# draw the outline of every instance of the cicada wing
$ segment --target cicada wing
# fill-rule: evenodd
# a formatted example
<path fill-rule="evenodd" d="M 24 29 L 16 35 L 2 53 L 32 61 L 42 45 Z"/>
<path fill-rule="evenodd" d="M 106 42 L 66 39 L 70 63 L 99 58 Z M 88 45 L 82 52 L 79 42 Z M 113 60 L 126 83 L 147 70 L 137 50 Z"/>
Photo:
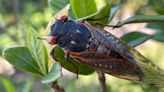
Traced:
<path fill-rule="evenodd" d="M 116 53 L 120 55 L 124 58 L 127 59 L 127 62 L 131 62 L 135 64 L 136 64 L 135 60 L 133 56 L 125 44 L 126 43 L 122 41 L 110 33 L 105 31 L 105 30 L 97 28 L 94 27 L 89 25 L 85 24 L 91 32 L 95 39 L 97 39 L 99 43 L 104 45 L 104 47 L 109 48 L 111 48 Z"/>
<path fill-rule="evenodd" d="M 70 57 L 76 58 L 78 61 L 88 66 L 104 72 L 112 75 L 117 77 L 126 79 L 136 81 L 142 79 L 142 73 L 140 69 L 134 64 L 130 62 L 128 62 L 124 59 L 120 59 L 116 58 L 106 55 L 104 55 L 104 54 L 92 51 L 84 51 L 82 52 L 77 52 L 79 53 L 74 52 L 70 52 Z"/>
<path fill-rule="evenodd" d="M 154 84 L 159 86 L 164 87 L 164 71 L 158 67 L 158 66 L 154 64 L 149 60 L 146 58 L 136 50 L 132 47 L 130 46 L 126 43 L 120 39 L 119 39 L 114 36 L 113 36 L 116 40 L 117 38 L 116 42 L 113 43 L 119 42 L 121 44 L 118 44 L 118 46 L 115 44 L 114 43 L 115 51 L 118 53 L 126 59 L 127 59 L 127 63 L 129 61 L 134 63 L 142 72 L 143 73 L 142 78 L 140 81 L 144 82 L 142 83 Z M 122 49 L 118 49 L 119 45 L 123 48 Z M 107 32 L 105 33 L 109 35 L 108 36 L 111 34 Z M 109 38 L 111 37 L 106 37 Z M 124 52 L 126 53 L 123 53 Z"/>
<path fill-rule="evenodd" d="M 96 52 L 92 50 L 85 50 L 87 51 L 80 52 L 76 53 L 78 52 L 70 52 L 70 56 L 72 57 L 76 57 L 74 58 L 79 57 L 80 59 L 80 57 L 84 58 L 93 59 L 95 58 L 100 59 L 110 59 L 114 57 L 112 57 L 98 52 Z"/>
<path fill-rule="evenodd" d="M 134 58 L 137 63 L 138 67 L 142 70 L 143 74 L 143 77 L 142 82 L 155 85 L 162 87 L 164 87 L 164 71 L 161 69 L 156 65 L 146 58 L 133 48 L 128 46 L 129 47 L 129 51 L 130 51 Z"/>
<path fill-rule="evenodd" d="M 86 24 L 92 33 L 96 38 L 99 42 L 100 42 L 106 47 L 112 48 L 112 50 L 116 51 L 114 52 L 122 56 L 126 61 L 126 62 L 130 62 L 134 64 L 133 65 L 137 66 L 142 73 L 143 73 L 142 78 L 143 79 L 139 80 L 145 83 L 151 84 L 155 84 L 161 86 L 163 86 L 164 88 L 164 71 L 159 68 L 159 67 L 155 65 L 150 61 L 147 59 L 136 50 L 132 47 L 127 45 L 127 43 L 126 43 L 120 39 L 119 39 L 113 35 L 108 32 L 104 31 L 106 30 L 96 28 L 92 26 Z"/>
<path fill-rule="evenodd" d="M 140 81 L 138 80 L 142 79 L 142 73 L 137 67 L 126 62 L 126 61 L 122 59 L 118 59 L 112 58 L 114 59 L 110 58 L 112 59 L 105 59 L 95 58 L 97 57 L 93 58 L 85 58 L 77 56 L 71 56 L 75 58 L 80 62 L 88 66 L 96 69 L 101 71 L 105 73 L 107 73 L 116 77 L 125 79 L 135 81 Z"/>

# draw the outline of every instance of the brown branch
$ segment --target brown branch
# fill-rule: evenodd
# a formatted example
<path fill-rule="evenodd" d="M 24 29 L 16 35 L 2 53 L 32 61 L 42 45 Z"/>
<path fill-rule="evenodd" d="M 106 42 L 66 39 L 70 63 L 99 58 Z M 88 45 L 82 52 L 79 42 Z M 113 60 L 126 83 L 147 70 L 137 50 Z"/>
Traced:
<path fill-rule="evenodd" d="M 106 79 L 105 78 L 105 74 L 100 71 L 97 71 L 98 77 L 100 84 L 101 91 L 99 92 L 107 92 L 107 89 L 105 81 Z"/>
<path fill-rule="evenodd" d="M 19 21 L 18 12 L 18 7 L 19 3 L 18 5 L 18 0 L 13 0 L 13 13 L 15 18 L 15 22 L 14 20 L 16 26 L 18 26 Z"/>
<path fill-rule="evenodd" d="M 50 86 L 53 90 L 53 92 L 65 92 L 65 90 L 57 84 L 57 81 L 53 82 L 50 84 Z"/>

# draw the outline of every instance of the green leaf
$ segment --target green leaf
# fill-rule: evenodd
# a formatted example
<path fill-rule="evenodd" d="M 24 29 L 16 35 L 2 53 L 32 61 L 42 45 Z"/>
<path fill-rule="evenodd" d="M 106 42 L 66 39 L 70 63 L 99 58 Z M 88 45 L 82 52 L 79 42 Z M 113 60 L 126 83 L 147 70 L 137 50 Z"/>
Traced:
<path fill-rule="evenodd" d="M 45 83 L 43 84 L 47 83 L 46 84 L 49 83 L 56 81 L 60 76 L 61 78 L 61 67 L 60 63 L 56 62 L 53 66 L 50 72 L 42 79 L 42 83 Z"/>
<path fill-rule="evenodd" d="M 136 23 L 140 23 L 151 22 L 164 22 L 164 16 L 161 15 L 151 16 L 137 15 L 139 16 L 134 16 L 127 19 L 121 22 L 117 23 L 118 24 L 114 27 L 116 28 L 120 27 L 126 24 Z"/>
<path fill-rule="evenodd" d="M 164 22 L 159 22 L 155 23 L 148 23 L 147 27 L 149 28 L 156 29 L 157 32 L 153 35 L 153 39 L 157 41 L 164 42 L 164 29 L 163 31 L 164 27 Z"/>
<path fill-rule="evenodd" d="M 77 19 L 80 18 L 88 16 L 97 12 L 97 9 L 96 5 L 95 0 L 70 0 L 71 8 L 73 13 Z"/>
<path fill-rule="evenodd" d="M 15 88 L 14 87 L 10 81 L 8 79 L 4 78 L 1 77 L 1 79 L 0 77 L 1 81 L 5 88 L 6 92 L 16 92 Z"/>
<path fill-rule="evenodd" d="M 0 57 L 2 55 L 2 51 L 3 51 L 1 47 L 0 48 Z"/>
<path fill-rule="evenodd" d="M 35 63 L 34 59 L 30 53 L 30 52 L 26 47 L 22 46 L 14 46 L 4 49 L 3 54 L 3 55 L 7 61 L 16 67 L 28 72 L 29 72 L 42 75 L 42 74 L 39 69 L 38 65 Z"/>
<path fill-rule="evenodd" d="M 157 32 L 154 34 L 152 39 L 157 41 L 164 42 L 164 32 L 160 32 L 162 31 L 158 32 Z"/>
<path fill-rule="evenodd" d="M 94 0 L 96 5 L 97 9 L 101 9 L 102 8 L 108 4 L 109 3 L 105 1 L 107 0 Z"/>
<path fill-rule="evenodd" d="M 72 11 L 71 6 L 68 10 L 68 15 L 71 20 L 76 20 L 75 16 Z"/>
<path fill-rule="evenodd" d="M 144 33 L 138 32 L 131 32 L 126 34 L 121 37 L 121 39 L 128 43 L 130 45 L 134 47 L 137 47 L 135 46 L 139 45 L 148 40 L 151 39 L 162 42 L 164 42 L 164 32 L 163 32 L 157 31 L 159 32 L 154 33 L 156 34 L 150 35 Z"/>
<path fill-rule="evenodd" d="M 159 31 L 164 31 L 163 28 L 164 30 L 164 22 L 159 22 L 155 23 L 148 23 L 147 27 L 150 28 L 155 29 Z"/>
<path fill-rule="evenodd" d="M 110 5 L 106 5 L 106 6 L 99 10 L 99 12 L 97 14 L 90 18 L 87 19 L 91 21 L 88 22 L 93 25 L 96 24 L 104 24 L 102 25 L 96 25 L 96 27 L 103 28 L 105 27 L 103 26 L 109 23 L 109 21 L 110 9 Z"/>
<path fill-rule="evenodd" d="M 110 16 L 109 21 L 110 23 L 117 12 L 122 6 L 123 5 L 118 5 L 111 8 Z"/>
<path fill-rule="evenodd" d="M 65 57 L 64 51 L 59 47 L 55 47 L 54 49 L 53 47 L 52 56 L 56 61 L 60 62 L 61 66 L 70 71 L 70 72 L 77 73 L 84 75 L 88 75 L 93 73 L 94 71 L 94 69 L 88 67 L 80 63 L 76 60 L 72 58 L 68 58 L 68 62 L 67 59 L 66 61 L 64 57 Z"/>
<path fill-rule="evenodd" d="M 39 67 L 39 68 L 43 75 L 44 75 L 48 73 L 48 54 L 46 49 L 41 40 L 40 40 L 36 38 L 40 36 L 38 34 L 34 29 L 30 28 L 28 32 L 27 42 L 29 50 L 30 50 L 30 52 L 34 58 L 34 59 L 36 62 L 36 63 Z"/>
<path fill-rule="evenodd" d="M 23 87 L 21 87 L 21 91 L 19 92 L 31 92 L 32 87 L 33 85 L 33 81 L 30 80 L 32 79 L 28 80 L 30 79 L 26 80 L 24 84 L 23 83 Z"/>
<path fill-rule="evenodd" d="M 128 43 L 130 45 L 134 47 L 136 47 L 136 46 L 141 44 L 146 41 L 152 38 L 152 36 L 144 33 L 138 32 L 131 32 L 129 33 L 128 33 L 122 36 L 121 39 Z"/>
<path fill-rule="evenodd" d="M 52 8 L 53 12 L 56 13 L 63 9 L 69 2 L 69 0 L 48 0 L 48 5 L 49 3 L 50 8 Z"/>

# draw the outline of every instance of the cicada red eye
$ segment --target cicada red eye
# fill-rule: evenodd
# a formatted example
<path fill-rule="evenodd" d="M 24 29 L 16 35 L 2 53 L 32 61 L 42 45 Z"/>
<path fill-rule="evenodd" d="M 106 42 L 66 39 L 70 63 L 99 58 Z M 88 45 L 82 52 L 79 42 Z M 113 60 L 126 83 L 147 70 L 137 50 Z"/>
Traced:
<path fill-rule="evenodd" d="M 55 36 L 51 36 L 50 41 L 51 46 L 52 45 L 56 44 L 56 37 Z"/>
<path fill-rule="evenodd" d="M 65 15 L 63 15 L 63 17 L 62 15 L 60 19 L 64 21 L 68 20 L 68 17 Z"/>

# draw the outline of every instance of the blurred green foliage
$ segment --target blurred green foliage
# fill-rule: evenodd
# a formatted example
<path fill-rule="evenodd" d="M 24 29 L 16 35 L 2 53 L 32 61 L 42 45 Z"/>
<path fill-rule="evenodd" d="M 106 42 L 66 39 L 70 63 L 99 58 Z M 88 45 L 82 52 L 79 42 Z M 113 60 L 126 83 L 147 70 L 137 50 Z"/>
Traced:
<path fill-rule="evenodd" d="M 51 16 L 55 13 L 55 14 L 66 5 L 69 3 L 69 0 L 47 0 L 33 0 L 1 0 L 0 7 L 0 55 L 2 55 L 2 50 L 8 46 L 21 44 L 22 45 L 26 45 L 27 31 L 29 26 L 33 26 L 38 32 L 42 33 L 45 29 L 48 22 Z M 48 86 L 42 85 L 41 87 L 40 80 L 37 76 L 32 76 L 28 74 L 25 74 L 18 70 L 17 70 L 15 74 L 11 76 L 6 75 L 2 77 L 1 75 L 0 77 L 1 81 L 0 82 L 0 88 L 4 92 L 49 92 L 52 91 L 46 87 Z M 112 5 L 110 6 L 112 7 L 121 4 L 123 5 L 123 8 L 119 10 L 123 12 L 126 8 L 130 13 L 132 10 L 135 15 L 164 15 L 164 0 L 105 0 Z M 63 84 L 66 91 L 67 92 L 99 92 L 99 85 L 97 81 L 97 76 L 96 78 L 94 73 L 93 75 L 87 76 L 80 76 L 79 80 L 74 80 L 76 79 L 71 77 L 63 78 L 60 82 L 62 86 Z M 145 85 L 141 85 L 137 84 L 124 80 L 119 79 L 109 76 L 107 78 L 108 91 L 113 92 L 164 92 L 164 89 L 161 89 L 157 87 Z M 155 40 L 162 42 L 164 41 L 164 26 L 163 28 L 164 23 L 148 23 L 147 27 L 150 28 L 157 30 L 154 36 L 157 36 Z M 158 50 L 152 52 L 157 54 L 152 54 L 152 55 L 156 55 L 152 58 L 148 55 L 149 59 L 152 59 L 152 61 L 163 61 L 164 59 L 164 58 L 161 58 L 161 60 L 156 60 L 158 59 L 158 55 L 164 53 L 161 51 L 162 52 L 158 51 L 164 47 L 163 43 L 160 43 L 160 46 L 156 46 Z M 75 14 L 76 11 L 77 12 L 81 12 L 81 10 L 77 10 L 76 8 L 73 8 L 72 11 L 75 15 L 77 19 L 78 18 L 85 16 L 86 12 L 84 12 L 84 15 Z M 75 0 L 70 0 L 71 4 L 76 6 L 79 5 L 83 5 L 83 3 L 74 2 L 73 1 Z M 141 33 L 137 33 L 131 38 L 135 37 L 138 38 L 143 36 L 146 35 Z M 155 47 L 151 47 L 144 51 L 150 54 L 151 50 L 151 48 Z M 120 13 L 119 16 L 123 15 L 125 14 Z M 57 8 L 53 6 L 58 5 L 58 8 Z M 92 5 L 96 8 L 96 4 Z M 98 11 L 94 8 L 94 12 Z M 82 11 L 87 11 L 83 9 L 82 9 Z M 164 64 L 160 62 L 159 62 L 159 64 Z M 59 3 L 54 3 L 54 2 L 58 2 Z M 49 5 L 50 7 L 47 6 Z"/>

